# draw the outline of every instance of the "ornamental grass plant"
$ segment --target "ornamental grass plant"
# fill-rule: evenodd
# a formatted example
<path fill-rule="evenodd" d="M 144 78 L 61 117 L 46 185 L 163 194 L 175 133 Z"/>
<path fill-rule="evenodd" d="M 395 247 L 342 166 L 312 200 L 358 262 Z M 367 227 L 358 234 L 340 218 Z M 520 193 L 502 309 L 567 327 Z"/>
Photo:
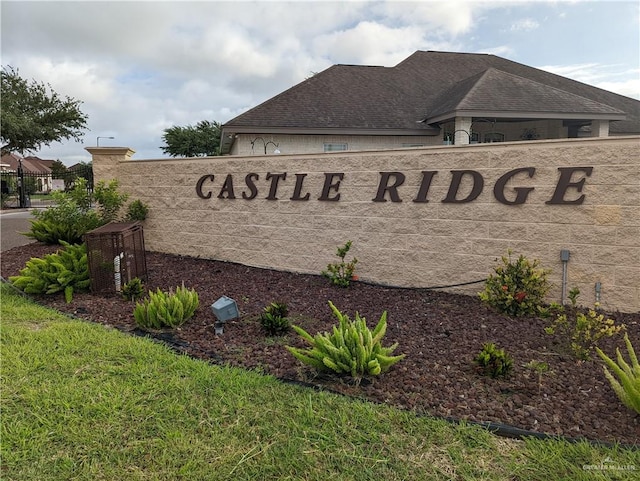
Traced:
<path fill-rule="evenodd" d="M 338 374 L 346 374 L 351 376 L 358 384 L 365 375 L 375 376 L 387 371 L 390 367 L 403 359 L 404 355 L 392 356 L 393 351 L 398 347 L 397 343 L 383 348 L 382 343 L 387 327 L 387 314 L 385 310 L 376 326 L 372 331 L 367 327 L 366 320 L 356 312 L 354 321 L 341 312 L 329 300 L 329 306 L 340 323 L 333 327 L 332 333 L 317 333 L 314 337 L 298 326 L 291 326 L 312 347 L 304 349 L 287 346 L 292 355 L 302 362 L 322 371 L 331 371 Z"/>
<path fill-rule="evenodd" d="M 616 349 L 616 361 L 607 356 L 601 349 L 596 348 L 596 352 L 605 363 L 603 370 L 614 391 L 623 404 L 629 408 L 640 414 L 640 365 L 632 344 L 627 333 L 625 333 L 624 339 L 630 364 L 626 362 L 619 348 Z"/>

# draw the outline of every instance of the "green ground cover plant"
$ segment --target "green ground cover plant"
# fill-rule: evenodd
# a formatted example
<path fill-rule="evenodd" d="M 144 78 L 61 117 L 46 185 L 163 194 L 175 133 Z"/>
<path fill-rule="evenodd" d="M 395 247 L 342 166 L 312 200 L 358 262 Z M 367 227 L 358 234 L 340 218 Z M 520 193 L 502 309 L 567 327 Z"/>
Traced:
<path fill-rule="evenodd" d="M 2 409 L 1 442 L 2 478 L 13 481 L 176 480 L 293 480 L 324 481 L 329 478 L 358 481 L 467 480 L 505 481 L 564 480 L 580 481 L 633 479 L 630 468 L 640 469 L 640 454 L 620 447 L 596 447 L 587 443 L 529 439 L 521 441 L 500 438 L 479 427 L 416 416 L 410 412 L 281 383 L 270 377 L 239 369 L 212 365 L 177 354 L 161 344 L 67 317 L 40 306 L 14 292 L 8 284 L 1 287 Z M 598 471 L 604 460 L 617 467 L 629 467 L 628 471 Z"/>

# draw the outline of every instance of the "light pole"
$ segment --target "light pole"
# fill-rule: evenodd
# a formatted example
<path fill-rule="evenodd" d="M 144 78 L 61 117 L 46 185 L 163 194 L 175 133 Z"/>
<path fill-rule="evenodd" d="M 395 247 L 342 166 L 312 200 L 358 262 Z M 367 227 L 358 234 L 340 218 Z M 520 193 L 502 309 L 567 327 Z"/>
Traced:
<path fill-rule="evenodd" d="M 96 146 L 99 147 L 99 142 L 101 138 L 104 139 L 113 139 L 116 137 L 110 136 L 98 136 L 97 139 Z"/>

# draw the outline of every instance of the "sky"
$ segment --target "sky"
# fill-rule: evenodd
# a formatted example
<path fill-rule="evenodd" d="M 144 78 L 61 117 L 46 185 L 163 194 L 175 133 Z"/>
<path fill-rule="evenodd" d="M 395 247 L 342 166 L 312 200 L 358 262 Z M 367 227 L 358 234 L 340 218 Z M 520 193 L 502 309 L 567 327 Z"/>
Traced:
<path fill-rule="evenodd" d="M 13 1 L 3 0 L 0 4 L 2 65 L 14 67 L 23 78 L 49 84 L 56 93 L 82 101 L 80 108 L 89 118 L 82 143 L 66 140 L 29 154 L 45 159 L 57 159 L 69 166 L 92 158 L 84 147 L 121 146 L 135 150 L 134 159 L 166 158 L 161 149 L 164 129 L 194 124 L 205 119 L 224 123 L 334 64 L 394 66 L 417 50 L 476 53 L 489 53 L 640 100 L 640 1 L 548 1 L 454 0 L 436 1 L 214 1 Z"/>

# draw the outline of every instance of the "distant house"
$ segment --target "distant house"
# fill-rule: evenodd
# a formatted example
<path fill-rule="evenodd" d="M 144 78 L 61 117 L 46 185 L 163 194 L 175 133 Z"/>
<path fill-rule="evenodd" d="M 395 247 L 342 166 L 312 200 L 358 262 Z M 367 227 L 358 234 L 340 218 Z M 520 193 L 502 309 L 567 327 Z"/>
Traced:
<path fill-rule="evenodd" d="M 26 178 L 30 184 L 31 193 L 49 193 L 53 187 L 52 168 L 53 160 L 45 160 L 34 156 L 22 157 L 14 152 L 2 155 L 0 162 L 0 169 L 4 176 L 3 192 L 11 189 L 7 187 L 10 183 L 8 180 L 9 176 L 17 176 L 20 166 Z"/>
<path fill-rule="evenodd" d="M 271 153 L 312 153 L 333 151 L 402 148 L 448 144 L 458 144 L 640 134 L 640 101 L 493 55 L 418 51 L 394 67 L 335 65 L 234 118 L 222 126 L 221 154 L 252 155 Z"/>

